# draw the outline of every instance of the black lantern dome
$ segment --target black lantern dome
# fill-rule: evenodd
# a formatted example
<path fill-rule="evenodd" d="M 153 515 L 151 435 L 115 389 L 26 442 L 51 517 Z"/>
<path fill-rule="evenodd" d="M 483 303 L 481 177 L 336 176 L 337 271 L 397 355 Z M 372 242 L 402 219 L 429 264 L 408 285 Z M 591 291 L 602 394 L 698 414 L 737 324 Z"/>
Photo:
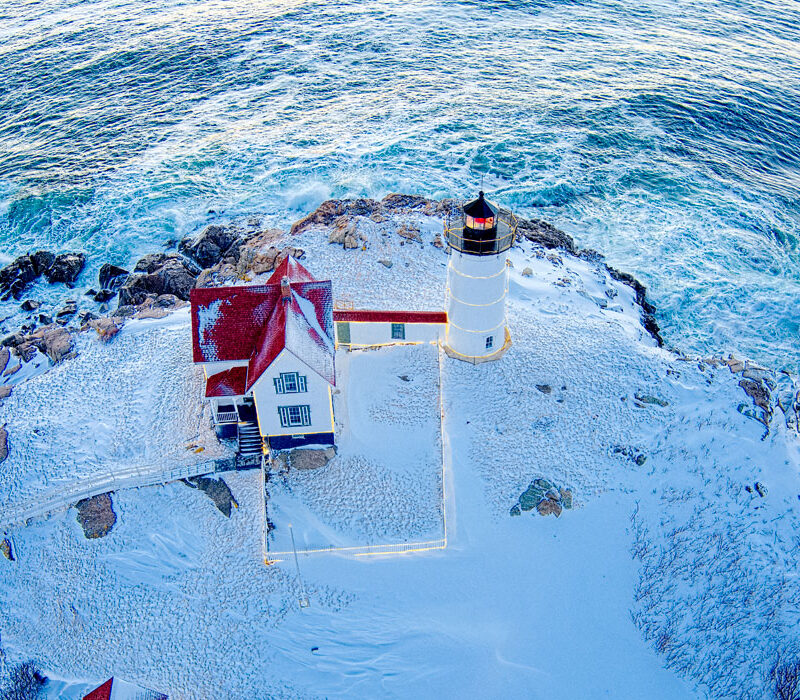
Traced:
<path fill-rule="evenodd" d="M 446 226 L 447 239 L 451 249 L 473 255 L 493 255 L 501 253 L 509 249 L 513 243 L 515 232 L 515 221 L 512 216 L 501 217 L 498 208 L 488 202 L 481 191 L 478 198 L 465 204 L 463 208 L 463 219 L 460 226 Z"/>
<path fill-rule="evenodd" d="M 479 232 L 494 232 L 496 228 L 497 216 L 497 212 L 484 197 L 484 192 L 480 190 L 478 198 L 464 205 L 463 209 L 465 220 L 464 219 L 465 238 L 468 230 L 477 234 Z M 476 238 L 484 238 L 487 236 L 477 235 Z"/>

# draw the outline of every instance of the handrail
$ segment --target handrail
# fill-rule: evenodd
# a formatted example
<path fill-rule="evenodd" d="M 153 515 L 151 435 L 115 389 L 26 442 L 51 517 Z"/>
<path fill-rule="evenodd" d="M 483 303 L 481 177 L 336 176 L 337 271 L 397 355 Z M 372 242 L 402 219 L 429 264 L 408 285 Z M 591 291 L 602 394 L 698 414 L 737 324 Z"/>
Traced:
<path fill-rule="evenodd" d="M 232 412 L 216 412 L 216 423 L 237 422 L 239 419 L 238 412 L 234 411 Z"/>
<path fill-rule="evenodd" d="M 497 233 L 495 238 L 480 240 L 466 238 L 462 235 L 464 228 L 463 221 L 456 225 L 448 225 L 449 221 L 444 223 L 444 236 L 451 248 L 460 252 L 475 255 L 491 255 L 504 252 L 512 246 L 516 236 L 517 220 L 512 213 L 508 219 L 498 216 Z"/>
<path fill-rule="evenodd" d="M 0 529 L 25 522 L 31 518 L 43 516 L 49 513 L 72 505 L 81 500 L 124 488 L 138 488 L 236 468 L 235 458 L 222 458 L 176 467 L 148 469 L 131 467 L 115 472 L 104 473 L 63 485 L 22 503 L 6 509 L 0 514 Z"/>

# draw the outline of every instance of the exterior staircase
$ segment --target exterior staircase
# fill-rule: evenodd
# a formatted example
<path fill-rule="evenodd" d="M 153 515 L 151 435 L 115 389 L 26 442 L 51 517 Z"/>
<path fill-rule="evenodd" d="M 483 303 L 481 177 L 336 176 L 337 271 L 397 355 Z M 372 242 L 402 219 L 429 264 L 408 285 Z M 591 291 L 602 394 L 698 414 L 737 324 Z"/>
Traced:
<path fill-rule="evenodd" d="M 240 458 L 251 459 L 261 458 L 263 445 L 255 409 L 249 406 L 245 405 L 239 407 L 238 440 L 238 450 Z"/>

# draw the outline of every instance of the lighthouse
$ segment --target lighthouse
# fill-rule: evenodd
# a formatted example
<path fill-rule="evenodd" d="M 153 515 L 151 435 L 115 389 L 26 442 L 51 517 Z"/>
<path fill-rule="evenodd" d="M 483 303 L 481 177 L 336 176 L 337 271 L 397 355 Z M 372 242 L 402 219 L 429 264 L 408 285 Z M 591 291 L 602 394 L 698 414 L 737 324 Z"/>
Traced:
<path fill-rule="evenodd" d="M 445 351 L 452 357 L 475 363 L 499 359 L 512 343 L 506 325 L 505 303 L 508 284 L 506 254 L 514 241 L 516 227 L 513 215 L 501 216 L 497 207 L 488 202 L 481 191 L 477 199 L 464 205 L 462 214 L 456 222 L 448 221 L 444 228 L 450 256 L 448 271 L 447 299 L 448 321 L 446 331 Z"/>

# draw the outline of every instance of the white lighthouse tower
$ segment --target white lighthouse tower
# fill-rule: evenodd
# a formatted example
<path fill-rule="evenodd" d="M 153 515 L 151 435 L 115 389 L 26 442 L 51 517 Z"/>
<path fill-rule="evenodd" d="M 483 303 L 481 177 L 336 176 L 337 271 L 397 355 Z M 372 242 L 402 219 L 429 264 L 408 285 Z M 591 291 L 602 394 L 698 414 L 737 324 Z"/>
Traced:
<path fill-rule="evenodd" d="M 513 215 L 507 220 L 500 216 L 497 208 L 489 203 L 480 191 L 478 199 L 464 205 L 461 220 L 446 224 L 445 232 L 450 254 L 447 295 L 448 315 L 445 350 L 452 357 L 475 363 L 497 359 L 503 355 L 511 343 L 506 323 L 505 304 L 508 285 L 506 254 L 514 241 L 515 229 Z"/>

